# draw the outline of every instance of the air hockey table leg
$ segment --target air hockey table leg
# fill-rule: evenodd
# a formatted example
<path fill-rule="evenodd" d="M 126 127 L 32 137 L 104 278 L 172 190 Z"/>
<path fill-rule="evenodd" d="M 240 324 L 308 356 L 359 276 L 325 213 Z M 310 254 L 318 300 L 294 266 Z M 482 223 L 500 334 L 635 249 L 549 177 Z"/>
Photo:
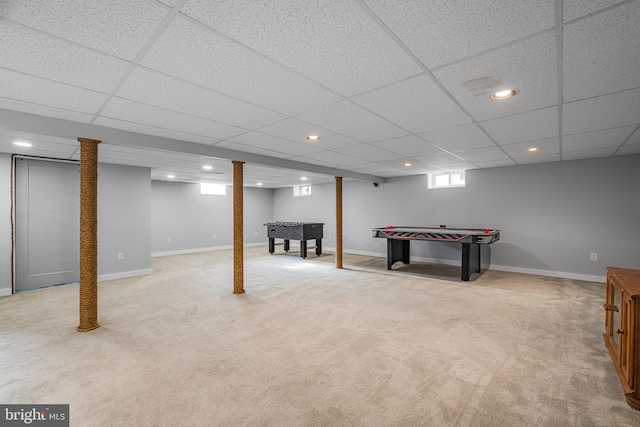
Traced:
<path fill-rule="evenodd" d="M 410 240 L 387 239 L 387 269 L 391 270 L 394 263 L 398 261 L 401 261 L 406 264 L 410 263 Z"/>
<path fill-rule="evenodd" d="M 472 270 L 476 272 L 481 272 L 481 249 L 479 244 L 463 243 L 462 246 L 462 259 L 461 280 L 465 281 L 469 281 Z M 472 267 L 472 252 L 472 244 L 477 252 L 477 259 L 475 256 L 473 262 L 474 265 Z"/>
<path fill-rule="evenodd" d="M 461 279 L 463 281 L 469 281 L 470 273 L 470 243 L 462 243 L 462 256 Z"/>

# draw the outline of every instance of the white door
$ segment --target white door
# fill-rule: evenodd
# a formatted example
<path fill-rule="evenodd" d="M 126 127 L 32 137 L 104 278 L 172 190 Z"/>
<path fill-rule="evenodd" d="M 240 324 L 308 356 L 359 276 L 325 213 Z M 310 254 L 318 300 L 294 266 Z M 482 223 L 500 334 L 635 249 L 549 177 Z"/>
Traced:
<path fill-rule="evenodd" d="M 15 195 L 15 290 L 19 291 L 79 281 L 79 164 L 72 163 L 16 158 Z"/>

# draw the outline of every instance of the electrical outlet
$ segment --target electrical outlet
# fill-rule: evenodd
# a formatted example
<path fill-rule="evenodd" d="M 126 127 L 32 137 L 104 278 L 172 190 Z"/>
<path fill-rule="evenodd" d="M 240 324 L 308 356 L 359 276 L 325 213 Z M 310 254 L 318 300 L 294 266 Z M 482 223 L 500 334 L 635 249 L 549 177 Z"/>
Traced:
<path fill-rule="evenodd" d="M 328 236 L 328 239 L 332 239 L 332 235 L 330 233 Z"/>
<path fill-rule="evenodd" d="M 124 258 L 124 254 L 122 253 L 118 253 L 117 255 L 117 259 L 120 261 L 122 261 Z"/>
<path fill-rule="evenodd" d="M 590 256 L 590 261 L 597 261 L 598 259 L 598 254 L 596 253 L 591 253 Z"/>
<path fill-rule="evenodd" d="M 166 239 L 167 243 L 171 243 L 171 238 L 169 237 Z"/>
<path fill-rule="evenodd" d="M 212 236 L 213 239 L 216 239 L 216 235 L 214 233 Z"/>
<path fill-rule="evenodd" d="M 257 230 L 254 234 L 254 236 L 256 236 L 257 238 L 258 234 L 258 233 Z"/>

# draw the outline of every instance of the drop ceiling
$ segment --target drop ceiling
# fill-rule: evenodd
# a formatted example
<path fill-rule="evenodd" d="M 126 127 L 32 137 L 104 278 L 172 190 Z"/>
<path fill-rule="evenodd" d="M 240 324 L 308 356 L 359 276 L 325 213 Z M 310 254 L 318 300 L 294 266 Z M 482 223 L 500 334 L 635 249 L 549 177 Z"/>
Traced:
<path fill-rule="evenodd" d="M 255 2 L 251 0 L 109 0 L 1 0 L 0 13 L 0 152 L 78 160 L 78 137 L 100 138 L 99 161 L 150 168 L 152 179 L 203 182 L 232 182 L 232 160 L 245 161 L 245 184 L 274 188 L 298 184 L 304 175 L 310 183 L 333 182 L 333 176 L 379 181 L 399 176 L 640 153 L 640 0 L 501 0 L 452 1 L 336 0 Z M 518 89 L 516 97 L 501 101 L 490 100 L 491 93 L 508 88 Z M 15 147 L 16 140 L 32 143 L 31 147 Z M 321 136 L 316 143 L 305 139 L 310 133 Z"/>

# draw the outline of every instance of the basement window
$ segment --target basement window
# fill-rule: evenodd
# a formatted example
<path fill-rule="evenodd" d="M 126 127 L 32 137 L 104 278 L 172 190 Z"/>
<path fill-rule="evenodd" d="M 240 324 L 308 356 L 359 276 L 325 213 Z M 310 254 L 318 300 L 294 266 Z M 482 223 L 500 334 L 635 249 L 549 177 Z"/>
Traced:
<path fill-rule="evenodd" d="M 305 196 L 310 196 L 311 194 L 311 185 L 296 185 L 298 186 L 293 186 L 293 195 L 294 197 Z"/>
<path fill-rule="evenodd" d="M 226 184 L 200 183 L 200 195 L 226 195 Z"/>
<path fill-rule="evenodd" d="M 428 188 L 432 189 L 443 188 L 466 187 L 466 178 L 464 172 L 443 172 L 441 173 L 432 173 L 428 174 Z"/>

